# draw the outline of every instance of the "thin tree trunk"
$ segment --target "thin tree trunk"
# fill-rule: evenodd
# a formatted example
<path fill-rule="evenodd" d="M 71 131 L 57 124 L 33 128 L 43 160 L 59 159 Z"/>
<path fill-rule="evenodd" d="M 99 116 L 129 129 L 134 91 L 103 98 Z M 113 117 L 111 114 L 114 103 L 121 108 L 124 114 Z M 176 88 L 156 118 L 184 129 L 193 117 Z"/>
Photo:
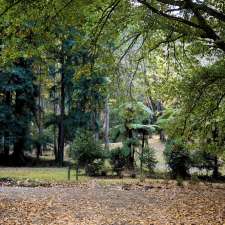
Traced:
<path fill-rule="evenodd" d="M 141 177 L 141 181 L 143 178 L 143 163 L 144 149 L 145 136 L 144 131 L 142 135 L 142 139 L 141 154 L 140 169 Z"/>
<path fill-rule="evenodd" d="M 97 110 L 95 110 L 94 115 L 93 122 L 93 126 L 95 138 L 95 141 L 99 141 L 99 129 L 98 125 L 99 119 L 99 114 Z"/>
<path fill-rule="evenodd" d="M 105 149 L 109 149 L 109 111 L 108 96 L 106 99 L 104 113 L 104 135 Z"/>
<path fill-rule="evenodd" d="M 61 167 L 63 166 L 64 156 L 64 125 L 65 107 L 65 81 L 64 66 L 62 62 L 61 84 L 61 91 L 60 108 L 60 119 L 59 124 L 58 143 L 58 156 L 59 166 Z"/>
<path fill-rule="evenodd" d="M 42 112 L 41 99 L 41 82 L 39 79 L 39 85 L 38 90 L 39 88 L 38 95 L 38 119 L 37 123 L 38 127 L 38 138 L 37 151 L 36 156 L 38 161 L 40 157 L 41 154 L 42 156 L 42 144 L 40 143 L 40 139 L 42 135 L 42 114 L 41 116 Z"/>
<path fill-rule="evenodd" d="M 53 128 L 53 143 L 54 147 L 53 145 L 55 160 L 55 162 L 58 163 L 58 155 L 57 140 L 57 125 L 58 124 L 54 123 Z M 57 91 L 56 86 L 56 79 L 54 75 L 54 85 L 53 100 L 53 110 L 55 118 L 57 115 L 57 109 L 56 96 L 57 98 L 56 89 Z"/>
<path fill-rule="evenodd" d="M 128 143 L 128 147 L 130 150 L 128 165 L 128 168 L 131 170 L 135 169 L 134 168 L 134 151 L 133 147 L 131 143 Z M 130 129 L 128 129 L 128 134 L 129 142 L 133 137 L 132 130 Z"/>
<path fill-rule="evenodd" d="M 58 156 L 57 141 L 57 135 L 56 130 L 57 132 L 56 128 L 56 124 L 54 124 L 53 131 L 53 137 L 54 141 L 53 139 L 54 144 L 53 149 L 54 147 L 54 151 L 55 161 L 57 164 L 58 160 Z"/>
<path fill-rule="evenodd" d="M 9 131 L 5 131 L 4 136 L 4 152 L 6 163 L 8 163 L 9 157 L 10 145 L 9 140 L 10 136 Z M 6 92 L 6 95 L 5 102 L 8 107 L 10 107 L 11 103 L 11 94 L 10 92 Z M 10 115 L 7 115 L 7 117 L 10 117 Z"/>
<path fill-rule="evenodd" d="M 217 179 L 219 176 L 219 171 L 218 158 L 219 157 L 215 156 L 214 161 L 213 176 L 213 178 Z"/>

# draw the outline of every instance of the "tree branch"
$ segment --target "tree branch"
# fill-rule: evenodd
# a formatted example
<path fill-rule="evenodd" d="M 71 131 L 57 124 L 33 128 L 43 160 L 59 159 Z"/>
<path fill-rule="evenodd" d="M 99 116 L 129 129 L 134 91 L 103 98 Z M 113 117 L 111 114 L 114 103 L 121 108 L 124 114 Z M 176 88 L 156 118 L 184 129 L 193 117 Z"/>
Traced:
<path fill-rule="evenodd" d="M 203 28 L 199 25 L 188 20 L 182 19 L 184 18 L 174 16 L 164 13 L 164 12 L 157 9 L 153 7 L 150 3 L 145 0 L 136 0 L 140 3 L 144 5 L 150 10 L 154 13 L 169 19 L 175 21 L 179 22 L 192 27 L 196 29 L 201 29 Z"/>
<path fill-rule="evenodd" d="M 205 3 L 200 4 L 192 2 L 191 3 L 191 7 L 204 12 L 211 16 L 212 16 L 217 19 L 222 21 L 225 22 L 225 15 L 224 13 L 210 7 L 204 4 Z M 185 1 L 168 0 L 158 0 L 159 2 L 170 5 L 174 6 L 178 6 L 184 8 L 182 9 L 186 9 L 190 8 L 185 4 Z"/>
<path fill-rule="evenodd" d="M 170 15 L 162 11 L 157 9 L 150 4 L 147 0 L 136 0 L 141 4 L 146 6 L 149 10 L 158 15 L 183 24 L 196 29 L 204 32 L 204 34 L 200 34 L 201 38 L 206 39 L 210 39 L 214 40 L 215 47 L 216 46 L 224 52 L 225 52 L 225 41 L 219 37 L 217 33 L 214 31 L 212 27 L 208 25 L 205 18 L 203 17 L 199 11 L 199 7 L 195 7 L 195 4 L 200 5 L 192 2 L 192 0 L 177 1 L 171 0 L 159 0 L 159 2 L 167 4 L 170 4 L 174 6 L 179 6 L 188 9 L 192 10 L 192 11 L 197 18 L 198 20 L 198 24 L 192 22 L 183 18 Z"/>
<path fill-rule="evenodd" d="M 0 17 L 7 13 L 7 12 L 15 6 L 19 4 L 21 2 L 25 0 L 19 0 L 15 2 L 4 9 L 3 12 L 0 13 Z"/>

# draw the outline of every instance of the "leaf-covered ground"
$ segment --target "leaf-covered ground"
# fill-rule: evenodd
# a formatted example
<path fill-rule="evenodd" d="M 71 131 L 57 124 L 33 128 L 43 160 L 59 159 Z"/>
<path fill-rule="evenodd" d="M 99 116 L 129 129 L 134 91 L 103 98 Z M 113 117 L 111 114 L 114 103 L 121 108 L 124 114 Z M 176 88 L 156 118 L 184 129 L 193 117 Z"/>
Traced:
<path fill-rule="evenodd" d="M 26 225 L 30 224 L 51 225 L 63 224 L 80 225 L 125 225 L 134 224 L 143 225 L 158 224 L 162 225 L 171 224 L 195 224 L 208 225 L 225 224 L 225 190 L 223 185 L 214 186 L 198 185 L 191 185 L 180 187 L 173 184 L 137 184 L 117 185 L 101 186 L 96 181 L 92 181 L 87 184 L 76 185 L 71 187 L 64 187 L 60 186 L 50 187 L 10 187 L 2 186 L 0 189 L 0 224 L 5 225 Z"/>

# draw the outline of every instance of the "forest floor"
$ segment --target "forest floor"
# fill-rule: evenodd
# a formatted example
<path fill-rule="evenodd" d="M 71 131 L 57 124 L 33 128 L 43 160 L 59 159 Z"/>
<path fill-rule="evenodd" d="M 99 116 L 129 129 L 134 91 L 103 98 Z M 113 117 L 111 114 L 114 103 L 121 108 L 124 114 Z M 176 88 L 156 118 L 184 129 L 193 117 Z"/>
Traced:
<path fill-rule="evenodd" d="M 174 181 L 127 184 L 113 184 L 103 185 L 97 180 L 91 180 L 85 183 L 70 186 L 67 184 L 64 186 L 57 185 L 52 187 L 22 187 L 12 186 L 8 187 L 3 184 L 0 188 L 0 225 L 29 225 L 33 224 L 38 225 L 98 225 L 127 225 L 131 224 L 144 225 L 164 225 L 168 224 L 207 225 L 225 225 L 225 184 L 206 184 L 202 183 L 194 184 L 184 184 L 184 186 L 177 186 Z"/>

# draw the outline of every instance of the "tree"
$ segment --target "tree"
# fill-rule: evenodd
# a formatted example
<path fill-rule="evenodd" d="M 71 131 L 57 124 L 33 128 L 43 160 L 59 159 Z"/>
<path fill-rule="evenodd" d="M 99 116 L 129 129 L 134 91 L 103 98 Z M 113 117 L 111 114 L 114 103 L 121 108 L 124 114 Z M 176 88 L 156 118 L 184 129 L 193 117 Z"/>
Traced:
<path fill-rule="evenodd" d="M 24 150 L 30 148 L 25 145 L 28 143 L 29 137 L 30 123 L 34 117 L 36 109 L 36 105 L 35 103 L 38 91 L 36 86 L 34 82 L 35 80 L 32 70 L 32 60 L 28 59 L 18 58 L 17 60 L 3 70 L 1 78 L 1 93 L 5 96 L 3 99 L 3 104 L 0 106 L 3 107 L 3 116 L 1 121 L 3 130 L 3 135 L 5 135 L 6 141 L 10 137 L 14 137 L 14 150 L 13 154 L 15 163 L 19 164 L 24 163 Z M 9 153 L 9 145 L 5 145 L 5 154 L 8 155 Z M 10 114 L 8 116 L 6 112 Z"/>
<path fill-rule="evenodd" d="M 136 134 L 141 134 L 141 141 L 142 139 L 141 147 L 142 151 L 141 151 L 143 154 L 144 145 L 146 138 L 148 134 L 153 132 L 155 129 L 154 125 L 148 124 L 149 118 L 149 117 L 152 113 L 152 111 L 142 103 L 140 102 L 128 102 L 126 103 L 121 105 L 118 109 L 119 115 L 121 118 L 121 124 L 114 127 L 116 131 L 116 138 L 117 138 L 121 135 L 124 139 L 125 137 L 124 146 L 126 146 L 127 147 L 123 149 L 127 151 L 128 161 L 128 165 L 127 165 L 129 169 L 134 169 L 135 156 L 135 145 L 137 148 L 138 144 L 138 138 Z"/>
<path fill-rule="evenodd" d="M 104 156 L 104 154 L 102 146 L 98 141 L 97 143 L 93 135 L 90 131 L 86 130 L 80 130 L 76 136 L 73 143 L 71 147 L 71 155 L 74 160 L 76 160 L 77 166 L 77 173 L 80 167 L 81 168 L 85 168 L 87 174 L 90 175 L 95 175 L 99 174 L 100 167 L 101 167 L 103 162 Z"/>

